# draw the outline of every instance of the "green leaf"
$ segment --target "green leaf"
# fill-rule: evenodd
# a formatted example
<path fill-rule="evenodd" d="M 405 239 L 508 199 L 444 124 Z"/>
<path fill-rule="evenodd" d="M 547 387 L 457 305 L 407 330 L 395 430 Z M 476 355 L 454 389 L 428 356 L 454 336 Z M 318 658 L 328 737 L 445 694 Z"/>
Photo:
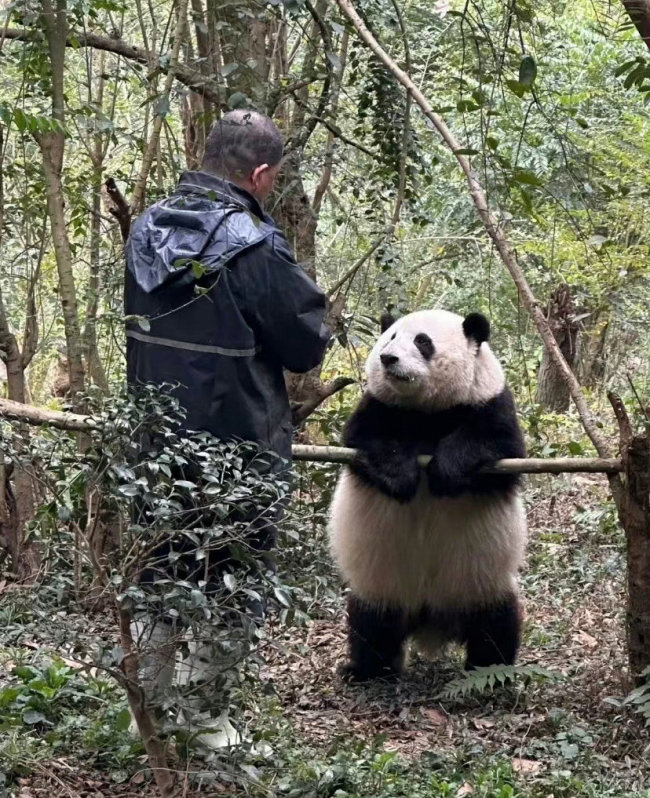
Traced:
<path fill-rule="evenodd" d="M 469 147 L 468 147 L 458 149 L 453 151 L 455 155 L 465 155 L 469 156 L 476 155 L 480 154 L 480 151 Z"/>
<path fill-rule="evenodd" d="M 533 211 L 533 205 L 531 197 L 528 191 L 526 191 L 523 187 L 519 186 L 519 192 L 523 203 L 526 210 L 531 215 Z"/>
<path fill-rule="evenodd" d="M 192 261 L 192 271 L 194 278 L 198 280 L 205 275 L 208 270 L 207 269 L 204 264 L 198 261 Z"/>
<path fill-rule="evenodd" d="M 519 79 L 518 81 L 522 86 L 529 87 L 533 84 L 537 75 L 537 66 L 533 57 L 529 55 L 521 59 L 519 70 Z"/>
<path fill-rule="evenodd" d="M 22 718 L 23 722 L 28 725 L 35 725 L 35 724 L 47 722 L 46 717 L 40 712 L 33 710 L 27 710 L 23 713 Z"/>
<path fill-rule="evenodd" d="M 247 95 L 241 92 L 234 92 L 228 99 L 228 107 L 234 110 L 235 109 L 247 107 L 250 103 L 249 99 Z"/>
<path fill-rule="evenodd" d="M 235 72 L 239 68 L 239 64 L 235 62 L 230 63 L 226 64 L 220 69 L 220 74 L 225 78 Z"/>
<path fill-rule="evenodd" d="M 587 244 L 593 246 L 599 247 L 606 243 L 608 239 L 602 235 L 597 234 L 592 236 L 587 240 Z"/>
<path fill-rule="evenodd" d="M 283 589 L 275 587 L 274 589 L 274 593 L 277 599 L 281 604 L 287 608 L 291 606 L 290 598 L 287 592 Z"/>
<path fill-rule="evenodd" d="M 543 186 L 544 184 L 542 180 L 531 170 L 517 169 L 514 173 L 513 178 L 516 182 L 534 186 Z"/>
<path fill-rule="evenodd" d="M 17 676 L 24 682 L 28 682 L 35 678 L 40 673 L 37 669 L 29 665 L 24 666 L 18 666 L 13 669 L 12 673 Z"/>
<path fill-rule="evenodd" d="M 508 88 L 515 94 L 521 98 L 528 88 L 526 85 L 514 80 L 506 80 L 505 83 Z"/>
<path fill-rule="evenodd" d="M 479 110 L 479 106 L 471 100 L 464 99 L 457 102 L 457 110 L 460 112 L 470 112 L 474 111 Z"/>
<path fill-rule="evenodd" d="M 145 317 L 140 317 L 137 319 L 137 323 L 140 328 L 146 332 L 150 331 L 151 327 L 149 319 Z"/>
<path fill-rule="evenodd" d="M 236 591 L 237 585 L 237 581 L 233 575 L 227 572 L 223 577 L 223 581 L 226 587 L 232 592 Z"/>
<path fill-rule="evenodd" d="M 624 88 L 628 89 L 636 83 L 640 84 L 644 79 L 647 75 L 647 69 L 645 64 L 638 64 L 628 75 L 624 82 Z"/>
<path fill-rule="evenodd" d="M 334 69 L 339 73 L 341 69 L 341 61 L 338 55 L 332 52 L 326 52 L 326 56 L 328 60 Z"/>
<path fill-rule="evenodd" d="M 115 723 L 116 728 L 119 732 L 123 732 L 129 729 L 131 721 L 131 714 L 129 710 L 125 708 L 118 714 Z"/>
<path fill-rule="evenodd" d="M 560 745 L 561 754 L 565 759 L 570 760 L 575 759 L 579 754 L 579 749 L 577 745 L 563 741 Z"/>
<path fill-rule="evenodd" d="M 583 448 L 579 443 L 575 441 L 571 441 L 568 445 L 569 452 L 573 455 L 581 455 L 583 452 Z"/>
<path fill-rule="evenodd" d="M 638 63 L 638 57 L 633 59 L 625 62 L 616 69 L 614 73 L 614 77 L 619 77 L 630 70 L 634 65 Z"/>

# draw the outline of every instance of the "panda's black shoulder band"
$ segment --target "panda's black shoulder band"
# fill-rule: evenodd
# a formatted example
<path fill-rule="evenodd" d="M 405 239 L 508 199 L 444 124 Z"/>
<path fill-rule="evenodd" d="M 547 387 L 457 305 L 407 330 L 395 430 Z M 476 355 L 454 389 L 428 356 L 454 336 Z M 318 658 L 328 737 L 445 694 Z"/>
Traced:
<path fill-rule="evenodd" d="M 485 341 L 488 341 L 490 336 L 490 324 L 487 318 L 482 313 L 471 313 L 463 320 L 463 330 L 467 338 L 474 340 L 479 345 Z"/>

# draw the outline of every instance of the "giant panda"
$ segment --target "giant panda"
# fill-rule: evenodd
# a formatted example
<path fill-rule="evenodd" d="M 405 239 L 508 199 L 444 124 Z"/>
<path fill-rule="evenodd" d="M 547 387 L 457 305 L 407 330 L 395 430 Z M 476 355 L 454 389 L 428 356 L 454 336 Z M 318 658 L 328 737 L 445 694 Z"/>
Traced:
<path fill-rule="evenodd" d="M 438 309 L 412 313 L 397 320 L 383 318 L 381 335 L 366 362 L 367 389 L 345 428 L 344 443 L 358 451 L 353 463 L 342 471 L 334 493 L 328 522 L 332 554 L 350 590 L 347 604 L 349 661 L 341 670 L 345 679 L 362 680 L 399 674 L 403 670 L 406 644 L 411 637 L 425 654 L 445 642 L 456 641 L 466 646 L 466 668 L 514 663 L 519 648 L 521 620 L 518 579 L 527 537 L 526 517 L 515 474 L 482 474 L 479 469 L 503 458 L 525 458 L 525 447 L 512 395 L 506 384 L 502 367 L 488 345 L 490 324 L 483 314 L 471 313 L 466 318 Z M 431 455 L 430 465 L 423 467 L 418 464 L 417 455 Z"/>

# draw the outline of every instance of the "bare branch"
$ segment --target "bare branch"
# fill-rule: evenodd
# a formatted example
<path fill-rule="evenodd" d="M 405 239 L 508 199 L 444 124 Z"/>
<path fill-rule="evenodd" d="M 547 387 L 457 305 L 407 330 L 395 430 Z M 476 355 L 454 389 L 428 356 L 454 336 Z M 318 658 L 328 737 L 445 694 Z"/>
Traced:
<path fill-rule="evenodd" d="M 22 421 L 35 425 L 49 425 L 61 429 L 73 431 L 85 431 L 96 426 L 96 421 L 91 416 L 67 412 L 45 410 L 29 405 L 6 399 L 0 398 L 0 416 L 13 420 Z"/>
<path fill-rule="evenodd" d="M 325 400 L 356 381 L 352 378 L 348 377 L 339 377 L 330 381 L 320 384 L 317 389 L 309 398 L 292 409 L 292 418 L 294 425 L 298 425 L 312 414 Z"/>
<path fill-rule="evenodd" d="M 136 181 L 133 193 L 133 213 L 137 215 L 141 212 L 144 206 L 146 191 L 146 186 L 149 174 L 158 145 L 160 133 L 167 111 L 159 110 L 154 119 L 152 132 L 143 157 L 140 172 Z M 183 41 L 183 32 L 186 24 L 188 0 L 179 0 L 178 15 L 174 33 L 174 41 L 170 61 L 170 67 L 166 77 L 163 91 L 160 99 L 164 102 L 168 102 L 175 74 L 175 69 L 179 62 L 180 47 Z"/>
<path fill-rule="evenodd" d="M 374 241 L 369 248 L 353 265 L 328 291 L 328 297 L 332 297 L 340 290 L 343 285 L 354 277 L 358 271 L 377 249 L 384 240 L 385 236 L 381 236 Z"/>
<path fill-rule="evenodd" d="M 71 48 L 88 47 L 113 53 L 133 61 L 147 65 L 152 62 L 153 68 L 165 74 L 171 73 L 179 82 L 201 95 L 212 102 L 223 107 L 223 93 L 222 88 L 218 81 L 205 76 L 199 71 L 178 62 L 174 64 L 161 61 L 157 56 L 153 56 L 145 49 L 131 44 L 119 38 L 111 38 L 93 33 L 75 30 L 69 31 L 66 40 L 66 46 Z M 5 39 L 25 41 L 38 41 L 43 37 L 40 30 L 28 28 L 10 28 L 5 31 Z"/>
<path fill-rule="evenodd" d="M 109 177 L 104 184 L 105 190 L 112 204 L 108 211 L 118 220 L 123 241 L 126 242 L 130 231 L 131 215 L 131 210 L 129 205 L 113 178 Z"/>
<path fill-rule="evenodd" d="M 494 465 L 484 469 L 484 473 L 600 473 L 615 474 L 621 471 L 623 467 L 620 459 L 612 458 L 529 458 L 500 460 Z M 62 429 L 87 431 L 98 423 L 90 416 L 58 411 L 48 411 L 8 400 L 0 399 L 0 416 L 37 425 L 47 424 Z M 294 445 L 292 449 L 294 459 L 318 462 L 350 463 L 357 451 L 346 447 Z M 343 388 L 355 382 L 352 378 L 340 377 L 324 384 L 321 393 L 321 398 L 310 412 L 327 398 Z M 424 455 L 419 457 L 420 465 L 425 466 L 430 460 L 430 456 Z"/>
<path fill-rule="evenodd" d="M 531 316 L 546 347 L 566 381 L 584 427 L 595 448 L 601 457 L 611 458 L 612 446 L 599 429 L 597 421 L 587 403 L 579 383 L 566 362 L 553 336 L 551 328 L 534 295 L 518 262 L 515 254 L 502 230 L 498 219 L 489 208 L 484 190 L 460 145 L 442 117 L 433 111 L 432 107 L 412 79 L 393 60 L 378 43 L 357 12 L 350 0 L 336 0 L 340 8 L 352 23 L 361 39 L 408 91 L 456 158 L 466 177 L 474 204 L 486 230 L 518 289 L 525 307 Z"/>
<path fill-rule="evenodd" d="M 620 396 L 610 391 L 607 395 L 617 420 L 619 426 L 620 444 L 621 451 L 624 456 L 634 437 L 633 431 L 629 416 L 622 400 Z"/>
<path fill-rule="evenodd" d="M 543 473 L 557 474 L 562 473 L 618 473 L 622 471 L 622 464 L 620 459 L 612 458 L 529 458 L 523 459 L 514 458 L 500 460 L 492 466 L 487 466 L 481 469 L 481 473 L 501 474 L 506 473 L 514 474 Z M 355 449 L 333 446 L 293 445 L 293 458 L 298 461 L 325 462 L 348 464 L 353 461 L 357 453 Z M 420 466 L 425 467 L 432 460 L 430 455 L 422 455 L 417 458 Z"/>

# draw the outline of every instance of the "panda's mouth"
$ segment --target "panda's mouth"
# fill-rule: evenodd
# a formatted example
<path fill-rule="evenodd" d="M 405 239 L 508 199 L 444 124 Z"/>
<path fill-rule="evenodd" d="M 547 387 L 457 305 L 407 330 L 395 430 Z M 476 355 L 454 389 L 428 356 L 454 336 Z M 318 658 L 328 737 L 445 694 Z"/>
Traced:
<path fill-rule="evenodd" d="M 388 377 L 393 380 L 406 383 L 412 382 L 416 381 L 414 377 L 404 373 L 390 369 L 386 369 L 385 372 Z"/>

